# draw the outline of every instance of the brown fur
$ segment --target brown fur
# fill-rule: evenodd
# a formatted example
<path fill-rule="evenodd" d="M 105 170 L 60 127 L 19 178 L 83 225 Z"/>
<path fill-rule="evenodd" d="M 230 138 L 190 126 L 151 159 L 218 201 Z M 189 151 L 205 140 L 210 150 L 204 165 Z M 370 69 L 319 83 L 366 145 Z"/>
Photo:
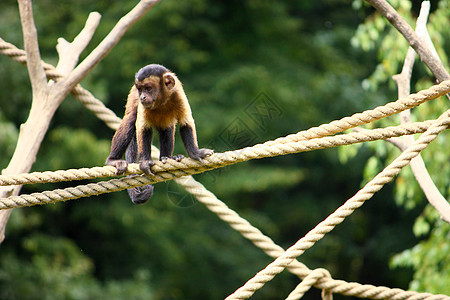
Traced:
<path fill-rule="evenodd" d="M 128 99 L 134 102 L 139 102 L 138 100 L 136 85 L 143 86 L 147 86 L 160 87 L 160 94 L 162 99 L 158 99 L 159 103 L 154 109 L 145 109 L 142 104 L 138 103 L 137 114 L 137 127 L 156 128 L 164 129 L 178 124 L 183 125 L 189 125 L 195 128 L 195 125 L 191 110 L 180 81 L 178 79 L 172 72 L 170 75 L 175 79 L 175 85 L 172 90 L 168 90 L 161 79 L 155 76 L 151 76 L 136 84 L 130 93 L 134 94 Z M 134 109 L 135 105 L 131 105 L 132 109 Z M 138 145 L 140 142 L 138 139 Z"/>
<path fill-rule="evenodd" d="M 166 128 L 176 124 L 181 120 L 185 120 L 186 115 L 190 115 L 190 109 L 188 110 L 185 103 L 178 93 L 174 93 L 165 103 L 152 110 L 146 109 L 142 109 L 143 117 L 146 121 L 146 125 L 150 127 L 157 128 Z M 140 119 L 140 114 L 141 110 L 138 110 L 138 116 Z"/>

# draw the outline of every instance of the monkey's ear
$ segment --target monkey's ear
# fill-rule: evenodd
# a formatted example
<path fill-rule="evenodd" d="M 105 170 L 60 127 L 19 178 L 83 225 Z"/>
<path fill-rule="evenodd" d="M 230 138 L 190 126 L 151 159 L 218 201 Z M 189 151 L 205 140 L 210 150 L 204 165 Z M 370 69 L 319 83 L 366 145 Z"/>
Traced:
<path fill-rule="evenodd" d="M 170 74 L 165 74 L 163 77 L 164 83 L 169 90 L 173 89 L 175 86 L 175 78 Z"/>

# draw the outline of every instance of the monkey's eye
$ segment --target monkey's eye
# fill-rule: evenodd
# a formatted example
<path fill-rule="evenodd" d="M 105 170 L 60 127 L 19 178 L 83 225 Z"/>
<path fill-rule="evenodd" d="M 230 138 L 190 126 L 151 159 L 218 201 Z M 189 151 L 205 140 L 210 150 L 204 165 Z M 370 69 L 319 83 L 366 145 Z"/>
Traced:
<path fill-rule="evenodd" d="M 147 92 L 151 92 L 153 88 L 151 87 L 147 87 L 146 90 Z"/>

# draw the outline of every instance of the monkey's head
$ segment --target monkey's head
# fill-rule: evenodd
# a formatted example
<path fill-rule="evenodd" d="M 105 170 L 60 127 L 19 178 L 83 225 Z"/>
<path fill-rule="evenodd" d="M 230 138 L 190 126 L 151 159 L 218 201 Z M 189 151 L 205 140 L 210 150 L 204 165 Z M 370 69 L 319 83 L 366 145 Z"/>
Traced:
<path fill-rule="evenodd" d="M 151 64 L 140 69 L 135 76 L 135 86 L 138 92 L 140 103 L 147 109 L 155 109 L 161 105 L 164 105 L 174 91 L 176 83 L 176 75 L 163 66 L 156 64 Z"/>

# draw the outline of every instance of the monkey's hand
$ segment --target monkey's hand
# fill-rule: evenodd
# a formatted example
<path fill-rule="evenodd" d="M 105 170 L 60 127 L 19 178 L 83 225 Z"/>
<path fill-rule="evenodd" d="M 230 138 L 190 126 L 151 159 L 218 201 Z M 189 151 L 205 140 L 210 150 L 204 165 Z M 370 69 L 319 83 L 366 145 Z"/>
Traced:
<path fill-rule="evenodd" d="M 140 160 L 139 163 L 139 168 L 147 175 L 153 175 L 152 170 L 151 172 L 151 167 L 155 164 L 153 160 Z"/>
<path fill-rule="evenodd" d="M 116 168 L 117 170 L 116 174 L 119 175 L 121 175 L 127 171 L 127 167 L 128 163 L 124 160 L 120 159 L 111 159 L 109 158 L 106 160 L 106 164 L 112 166 Z"/>
<path fill-rule="evenodd" d="M 190 157 L 199 161 L 202 163 L 203 163 L 202 159 L 213 154 L 214 154 L 214 150 L 204 148 L 200 148 L 202 149 L 199 149 L 194 152 L 189 154 Z"/>
<path fill-rule="evenodd" d="M 166 163 L 168 159 L 173 159 L 177 161 L 178 162 L 180 162 L 185 156 L 181 154 L 180 155 L 176 155 L 171 157 L 164 156 L 160 157 L 160 161 L 163 163 Z"/>

